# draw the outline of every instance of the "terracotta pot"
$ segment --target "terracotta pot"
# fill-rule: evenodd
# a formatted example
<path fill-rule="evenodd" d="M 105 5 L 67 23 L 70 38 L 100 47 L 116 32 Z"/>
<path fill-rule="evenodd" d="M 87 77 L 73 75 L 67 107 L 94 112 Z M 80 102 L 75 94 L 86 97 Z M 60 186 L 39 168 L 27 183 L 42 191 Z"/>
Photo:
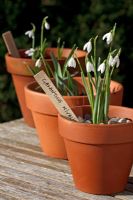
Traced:
<path fill-rule="evenodd" d="M 73 176 L 74 181 L 77 188 L 82 191 L 94 194 L 110 194 L 123 191 L 127 183 L 128 177 L 132 166 L 133 160 L 133 123 L 117 124 L 106 124 L 97 125 L 84 123 L 80 123 L 68 120 L 59 115 L 58 120 L 59 132 L 64 139 L 68 157 Z M 109 116 L 114 117 L 114 116 L 121 117 L 125 117 L 129 118 L 133 120 L 133 109 L 117 106 L 110 106 Z M 75 107 L 73 110 L 77 116 L 82 116 L 87 113 L 90 113 L 90 106 L 82 106 L 80 107 Z"/>
<path fill-rule="evenodd" d="M 64 158 L 65 159 L 67 158 L 63 140 L 62 139 L 59 135 L 58 131 L 58 127 L 57 118 L 58 112 L 50 100 L 48 96 L 43 93 L 40 93 L 35 90 L 36 86 L 37 88 L 37 84 L 38 83 L 34 82 L 29 84 L 25 87 L 25 94 L 26 98 L 27 106 L 32 112 L 35 124 L 40 140 L 40 141 L 42 148 L 46 154 L 52 157 Z M 120 105 L 122 101 L 123 88 L 121 84 L 117 83 L 118 82 L 111 81 L 111 92 L 113 91 L 110 96 L 111 98 L 111 103 L 113 103 L 117 105 Z M 78 97 L 72 96 L 74 97 L 66 96 L 64 98 L 71 107 L 72 107 L 80 105 L 85 105 L 89 103 L 87 97 L 85 96 L 76 96 Z M 75 77 L 76 81 L 79 83 L 80 87 L 79 86 L 79 91 L 82 92 L 83 90 L 82 82 L 80 77 Z M 54 144 L 51 143 L 54 141 Z M 52 145 L 52 150 L 51 148 Z"/>
<path fill-rule="evenodd" d="M 22 57 L 18 58 L 12 57 L 7 53 L 5 56 L 7 71 L 12 74 L 12 76 L 16 92 L 20 106 L 23 116 L 25 121 L 29 126 L 34 127 L 34 122 L 31 113 L 31 111 L 26 107 L 24 93 L 24 86 L 30 82 L 32 82 L 34 79 L 31 74 L 27 67 L 27 66 L 34 67 L 35 63 L 33 60 L 25 56 L 25 50 L 19 50 L 20 56 Z M 52 68 L 54 67 L 49 55 L 52 51 L 56 57 L 57 55 L 57 48 L 47 48 L 46 51 L 47 62 L 49 63 Z M 79 50 L 77 51 L 77 55 L 82 66 L 84 66 L 84 60 L 86 53 L 85 51 Z M 63 59 L 59 60 L 59 61 L 61 65 L 64 63 L 65 59 L 69 54 L 71 50 L 71 49 L 64 48 L 63 53 Z M 42 65 L 42 69 L 46 69 L 43 67 Z M 73 72 L 75 71 L 70 71 Z"/>
<path fill-rule="evenodd" d="M 58 112 L 57 110 L 52 103 L 47 95 L 43 93 L 34 90 L 39 85 L 35 82 L 28 84 L 25 88 L 25 94 L 27 106 L 32 112 L 33 118 L 34 118 L 35 126 L 37 130 L 41 145 L 42 148 L 46 155 L 57 158 L 67 159 L 67 156 L 64 144 L 64 142 L 61 136 L 59 135 L 58 130 L 58 117 L 57 119 Z M 86 97 L 84 96 L 64 96 L 64 98 L 70 106 L 71 107 L 80 105 L 84 105 L 85 100 L 86 102 Z"/>

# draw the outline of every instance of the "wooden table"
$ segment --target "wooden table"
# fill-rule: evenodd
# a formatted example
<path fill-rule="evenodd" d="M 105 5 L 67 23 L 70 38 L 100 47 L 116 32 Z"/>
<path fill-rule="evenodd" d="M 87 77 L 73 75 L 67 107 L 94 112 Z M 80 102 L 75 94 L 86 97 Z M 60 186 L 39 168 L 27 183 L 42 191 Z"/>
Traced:
<path fill-rule="evenodd" d="M 0 125 L 0 200 L 64 200 L 133 200 L 133 170 L 132 170 L 125 192 L 110 196 L 92 195 L 78 191 L 74 186 L 71 173 L 69 168 L 68 161 L 50 158 L 44 155 L 40 147 L 38 138 L 35 129 L 29 127 L 24 123 L 23 119 L 19 119 L 21 120 L 17 120 L 1 124 Z"/>

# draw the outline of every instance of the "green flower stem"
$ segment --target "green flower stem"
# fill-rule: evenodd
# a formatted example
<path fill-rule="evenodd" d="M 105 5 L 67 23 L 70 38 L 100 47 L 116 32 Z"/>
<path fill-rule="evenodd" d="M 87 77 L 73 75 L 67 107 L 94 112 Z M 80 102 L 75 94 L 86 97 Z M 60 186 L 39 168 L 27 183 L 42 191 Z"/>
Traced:
<path fill-rule="evenodd" d="M 47 62 L 46 62 L 42 53 L 40 54 L 42 55 L 40 55 L 46 70 L 47 75 L 50 77 L 50 72 L 53 78 L 54 76 L 54 74 L 51 68 Z"/>
<path fill-rule="evenodd" d="M 82 79 L 85 89 L 87 96 L 89 100 L 89 102 L 91 106 L 92 114 L 93 112 L 94 102 L 93 102 L 91 93 L 90 89 L 90 85 L 89 85 L 83 72 L 82 70 L 81 75 Z"/>
<path fill-rule="evenodd" d="M 94 108 L 92 118 L 93 123 L 96 124 L 97 124 L 97 112 L 99 100 L 101 89 L 101 78 L 99 75 L 97 82 L 97 88 L 96 95 L 94 103 Z"/>
<path fill-rule="evenodd" d="M 110 96 L 110 80 L 111 82 L 110 76 L 108 71 L 106 78 L 105 85 L 105 97 L 104 112 L 104 119 L 106 123 L 108 119 L 109 102 Z"/>
<path fill-rule="evenodd" d="M 97 67 L 96 56 L 96 44 L 98 36 L 97 35 L 94 39 L 94 63 L 93 61 L 94 69 L 94 74 L 96 82 L 97 84 L 97 72 L 96 65 Z"/>
<path fill-rule="evenodd" d="M 40 48 L 42 52 L 43 43 L 44 33 L 44 25 L 46 21 L 46 19 L 49 17 L 48 16 L 44 17 L 44 18 L 41 25 L 41 30 L 40 43 Z"/>

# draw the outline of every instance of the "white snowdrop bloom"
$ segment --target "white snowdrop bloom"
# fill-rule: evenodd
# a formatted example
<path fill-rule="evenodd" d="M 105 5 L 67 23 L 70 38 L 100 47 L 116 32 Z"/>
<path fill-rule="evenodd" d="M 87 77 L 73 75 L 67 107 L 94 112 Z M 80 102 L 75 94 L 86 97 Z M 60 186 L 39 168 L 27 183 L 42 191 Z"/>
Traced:
<path fill-rule="evenodd" d="M 87 50 L 88 53 L 90 53 L 92 49 L 92 44 L 90 39 L 85 45 L 84 44 L 83 50 Z"/>
<path fill-rule="evenodd" d="M 114 58 L 112 58 L 111 64 L 112 68 L 115 64 L 117 69 L 118 68 L 120 64 L 120 61 L 118 53 Z"/>
<path fill-rule="evenodd" d="M 34 38 L 34 34 L 33 30 L 28 30 L 30 31 L 26 31 L 25 34 L 26 36 L 27 34 L 29 38 Z"/>
<path fill-rule="evenodd" d="M 76 62 L 74 58 L 75 57 L 71 57 L 68 62 L 67 65 L 69 67 L 77 68 L 76 67 Z"/>
<path fill-rule="evenodd" d="M 50 24 L 46 21 L 44 25 L 46 30 L 49 30 L 50 28 Z"/>
<path fill-rule="evenodd" d="M 113 33 L 109 32 L 105 34 L 102 39 L 105 40 L 106 38 L 106 43 L 109 45 L 112 41 L 113 39 L 112 34 Z"/>
<path fill-rule="evenodd" d="M 118 68 L 120 64 L 120 60 L 118 55 L 117 54 L 116 63 L 116 68 Z"/>
<path fill-rule="evenodd" d="M 100 74 L 104 73 L 105 69 L 105 62 L 104 62 L 98 66 L 98 71 L 102 73 Z"/>
<path fill-rule="evenodd" d="M 31 48 L 30 49 L 25 51 L 25 54 L 29 56 L 33 56 L 35 49 Z"/>
<path fill-rule="evenodd" d="M 36 67 L 40 68 L 42 64 L 41 58 L 37 59 L 37 60 L 35 64 L 35 68 Z"/>
<path fill-rule="evenodd" d="M 110 53 L 109 60 L 109 66 L 111 66 L 112 68 L 113 64 L 112 66 L 113 62 L 113 58 L 111 54 Z"/>
<path fill-rule="evenodd" d="M 86 65 L 86 71 L 89 72 L 94 72 L 94 66 L 93 65 L 89 60 Z"/>

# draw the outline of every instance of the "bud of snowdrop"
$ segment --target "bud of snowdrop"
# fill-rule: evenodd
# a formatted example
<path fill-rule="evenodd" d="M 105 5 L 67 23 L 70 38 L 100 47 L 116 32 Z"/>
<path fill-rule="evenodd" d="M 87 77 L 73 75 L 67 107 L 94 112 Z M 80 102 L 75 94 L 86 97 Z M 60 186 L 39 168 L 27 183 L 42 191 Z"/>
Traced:
<path fill-rule="evenodd" d="M 40 68 L 42 64 L 41 58 L 40 58 L 36 61 L 35 66 L 36 67 Z"/>
<path fill-rule="evenodd" d="M 27 32 L 26 30 L 25 35 L 28 35 L 28 37 L 33 39 L 34 37 L 34 33 L 33 29 L 28 31 Z"/>
<path fill-rule="evenodd" d="M 83 50 L 87 50 L 88 53 L 90 53 L 92 49 L 92 46 L 91 39 L 84 45 Z"/>
<path fill-rule="evenodd" d="M 98 66 L 98 70 L 96 71 L 101 72 L 101 74 L 104 73 L 105 69 L 105 62 L 104 62 Z"/>
<path fill-rule="evenodd" d="M 77 68 L 76 67 L 76 62 L 74 58 L 75 57 L 71 57 L 68 62 L 67 65 L 69 67 Z"/>
<path fill-rule="evenodd" d="M 46 30 L 49 30 L 50 29 L 50 25 L 46 20 L 44 25 Z"/>
<path fill-rule="evenodd" d="M 86 71 L 89 72 L 94 72 L 94 66 L 93 65 L 89 60 L 86 64 Z"/>
<path fill-rule="evenodd" d="M 50 29 L 50 25 L 47 21 L 48 16 L 44 17 L 44 18 L 42 22 L 42 27 L 45 27 L 46 30 L 49 30 Z"/>
<path fill-rule="evenodd" d="M 109 32 L 105 34 L 102 39 L 105 40 L 105 38 L 108 45 L 112 42 L 113 38 L 112 34 L 113 33 Z"/>
<path fill-rule="evenodd" d="M 30 49 L 25 51 L 25 54 L 29 56 L 30 57 L 31 55 L 32 57 L 35 51 L 35 49 L 31 48 Z"/>

